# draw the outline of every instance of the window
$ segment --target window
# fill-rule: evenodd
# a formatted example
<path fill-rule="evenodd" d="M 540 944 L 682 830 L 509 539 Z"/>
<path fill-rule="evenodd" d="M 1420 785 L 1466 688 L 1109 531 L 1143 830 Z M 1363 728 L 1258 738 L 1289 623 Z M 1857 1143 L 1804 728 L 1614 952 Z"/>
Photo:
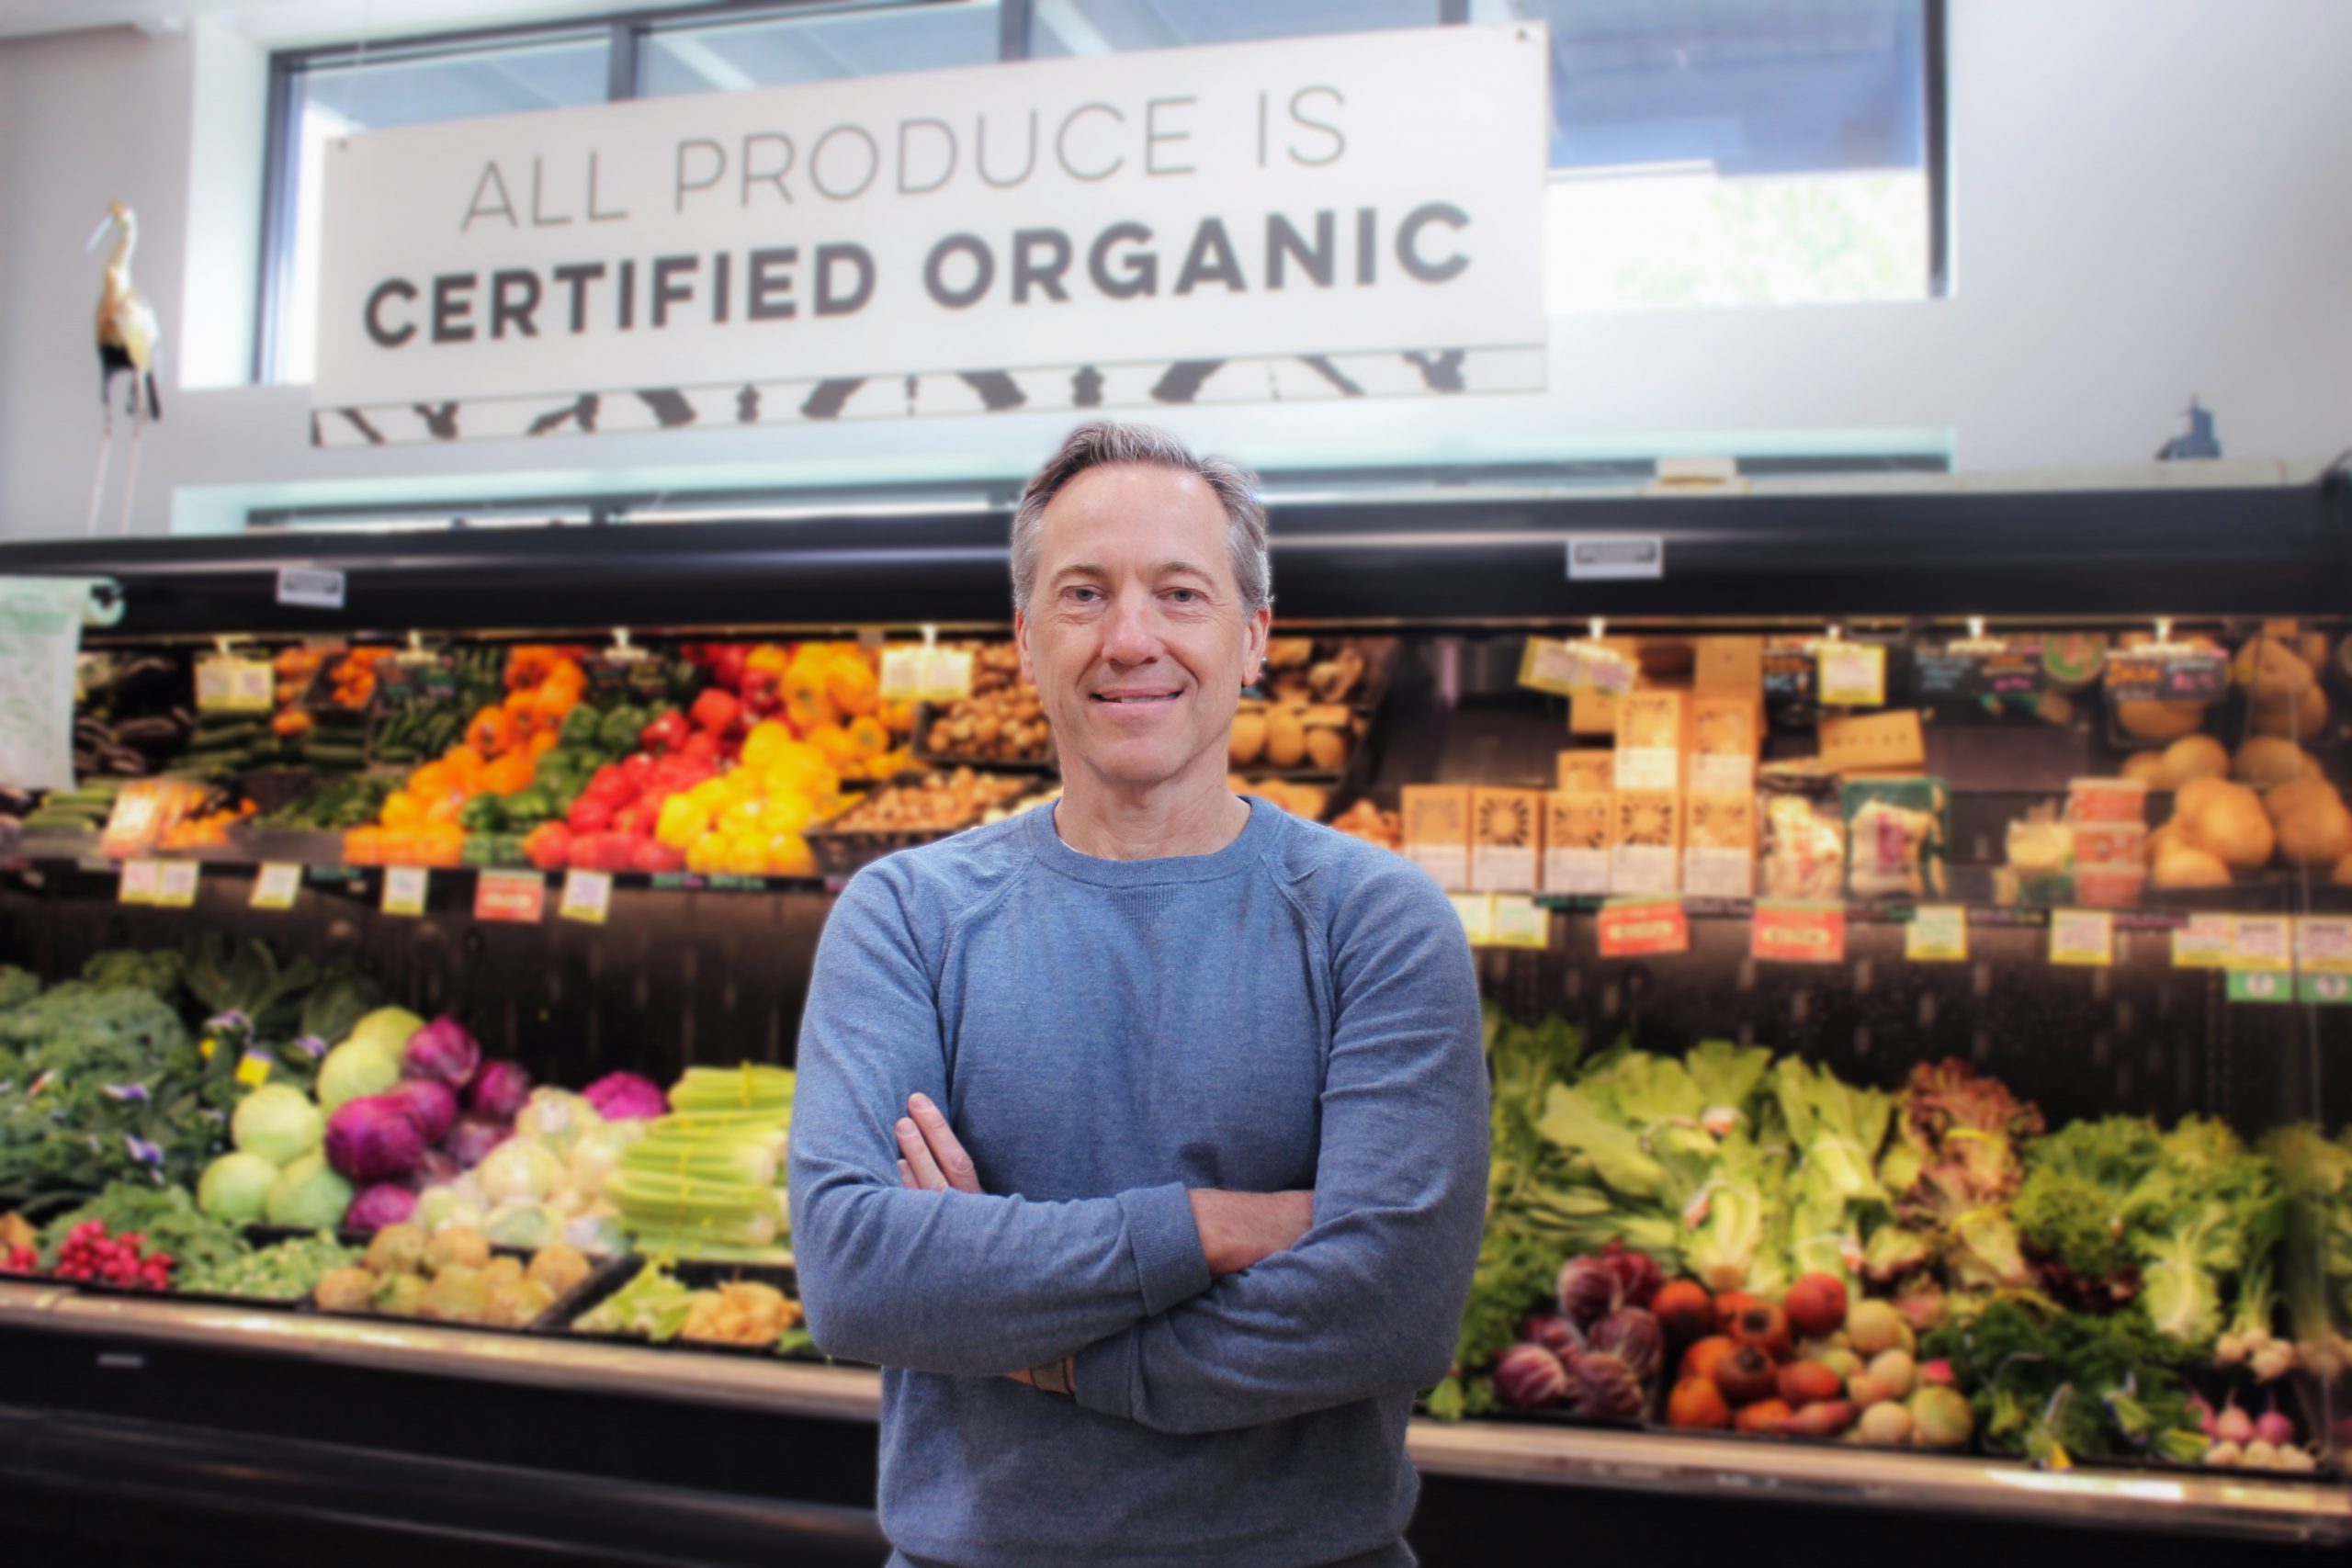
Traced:
<path fill-rule="evenodd" d="M 1046 58 L 1430 26 L 1442 19 L 1440 0 L 1032 0 L 1028 39 L 1031 57 Z"/>
<path fill-rule="evenodd" d="M 637 92 L 643 96 L 655 96 L 990 63 L 1001 59 L 1001 19 L 997 0 L 944 0 L 936 4 L 875 6 L 770 17 L 747 22 L 656 25 L 639 41 Z"/>
<path fill-rule="evenodd" d="M 1472 0 L 1470 20 L 1544 19 L 1551 28 L 1554 189 L 1546 244 L 1555 311 L 1921 298 L 1942 289 L 1941 183 L 1936 165 L 1939 0 Z"/>
<path fill-rule="evenodd" d="M 355 131 L 602 102 L 608 96 L 611 44 L 609 30 L 600 27 L 583 31 L 536 33 L 508 41 L 449 47 L 335 51 L 276 62 L 271 133 L 275 148 L 269 193 L 259 368 L 263 380 L 310 381 L 314 363 L 323 153 L 333 140 Z"/>

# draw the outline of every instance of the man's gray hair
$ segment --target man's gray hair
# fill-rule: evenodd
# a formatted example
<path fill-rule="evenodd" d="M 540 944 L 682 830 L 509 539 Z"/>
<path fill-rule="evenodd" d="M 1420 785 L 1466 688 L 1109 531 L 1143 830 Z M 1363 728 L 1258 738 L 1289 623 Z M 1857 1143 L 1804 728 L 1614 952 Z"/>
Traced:
<path fill-rule="evenodd" d="M 1015 513 L 1011 535 L 1011 568 L 1015 609 L 1026 612 L 1034 586 L 1041 547 L 1043 515 L 1053 498 L 1080 474 L 1092 468 L 1117 465 L 1146 465 L 1196 474 L 1216 494 L 1227 516 L 1227 550 L 1246 615 L 1272 604 L 1271 573 L 1265 509 L 1257 495 L 1258 478 L 1251 469 L 1226 458 L 1197 457 L 1171 434 L 1153 426 L 1104 420 L 1087 423 L 1073 430 L 1055 456 L 1028 481 Z"/>

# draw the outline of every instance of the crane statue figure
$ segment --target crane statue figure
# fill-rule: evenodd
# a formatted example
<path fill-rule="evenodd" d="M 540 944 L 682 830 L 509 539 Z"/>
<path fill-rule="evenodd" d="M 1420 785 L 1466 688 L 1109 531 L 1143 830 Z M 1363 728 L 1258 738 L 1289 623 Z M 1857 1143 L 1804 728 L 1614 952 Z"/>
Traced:
<path fill-rule="evenodd" d="M 116 376 L 127 372 L 131 378 L 128 408 L 134 429 L 124 483 L 118 531 L 128 534 L 145 422 L 161 417 L 154 373 L 161 338 L 156 316 L 133 284 L 129 265 L 137 242 L 137 222 L 132 209 L 119 202 L 112 203 L 85 248 L 93 252 L 112 229 L 118 237 L 105 268 L 96 319 L 96 340 L 101 366 L 101 398 L 105 424 L 88 507 L 85 534 L 95 534 L 114 431 L 112 390 Z M 142 377 L 146 400 L 140 398 Z"/>

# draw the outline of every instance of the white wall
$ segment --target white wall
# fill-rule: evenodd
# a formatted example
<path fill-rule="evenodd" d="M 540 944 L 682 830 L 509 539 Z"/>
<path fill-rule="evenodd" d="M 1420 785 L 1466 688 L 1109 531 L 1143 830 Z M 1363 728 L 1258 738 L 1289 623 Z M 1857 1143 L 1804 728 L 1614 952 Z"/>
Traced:
<path fill-rule="evenodd" d="M 2352 55 L 2352 4 L 2338 0 L 1951 0 L 1957 283 L 1954 298 L 1917 303 L 1555 318 L 1550 392 L 1538 396 L 1170 411 L 1165 421 L 1196 442 L 1271 466 L 1902 442 L 1909 432 L 1949 440 L 1966 472 L 2136 461 L 2151 455 L 2191 391 L 2216 409 L 2232 456 L 2322 458 L 2352 443 L 2352 187 L 2343 174 L 2352 119 L 2339 63 Z M 121 31 L 0 44 L 0 536 L 67 535 L 80 527 L 97 424 L 85 303 L 96 296 L 96 263 L 75 251 L 105 199 L 130 199 L 143 220 L 141 280 L 171 331 L 186 320 L 180 281 L 191 117 L 210 95 L 255 79 L 228 44 Z M 402 495 L 457 499 L 553 491 L 1022 474 L 1056 438 L 1065 416 L 1021 415 L 345 452 L 311 449 L 303 388 L 165 389 L 166 421 L 147 444 L 137 528 L 232 524 L 246 505 Z M 217 278 L 193 267 L 187 308 L 240 309 L 252 281 L 225 261 Z"/>

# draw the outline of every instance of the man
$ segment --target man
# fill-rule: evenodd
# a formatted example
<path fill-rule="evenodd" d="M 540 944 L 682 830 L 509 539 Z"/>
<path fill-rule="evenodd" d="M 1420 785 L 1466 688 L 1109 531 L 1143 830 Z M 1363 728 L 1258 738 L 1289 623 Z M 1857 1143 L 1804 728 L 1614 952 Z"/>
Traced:
<path fill-rule="evenodd" d="M 1107 423 L 1082 425 L 1029 484 L 1012 526 L 1015 637 L 1057 739 L 1066 791 L 1057 804 L 881 861 L 852 880 L 824 930 L 804 1017 L 790 1171 L 793 1230 L 808 1326 L 825 1351 L 884 1367 L 879 1507 L 902 1564 L 1385 1566 L 1413 1562 L 1401 1540 L 1419 1486 L 1402 1443 L 1414 1395 L 1446 1374 L 1484 1218 L 1487 1119 L 1475 977 L 1461 924 L 1431 882 L 1403 859 L 1228 792 L 1227 732 L 1264 654 L 1272 614 L 1264 520 L 1247 470 L 1195 457 L 1162 432 Z"/>

